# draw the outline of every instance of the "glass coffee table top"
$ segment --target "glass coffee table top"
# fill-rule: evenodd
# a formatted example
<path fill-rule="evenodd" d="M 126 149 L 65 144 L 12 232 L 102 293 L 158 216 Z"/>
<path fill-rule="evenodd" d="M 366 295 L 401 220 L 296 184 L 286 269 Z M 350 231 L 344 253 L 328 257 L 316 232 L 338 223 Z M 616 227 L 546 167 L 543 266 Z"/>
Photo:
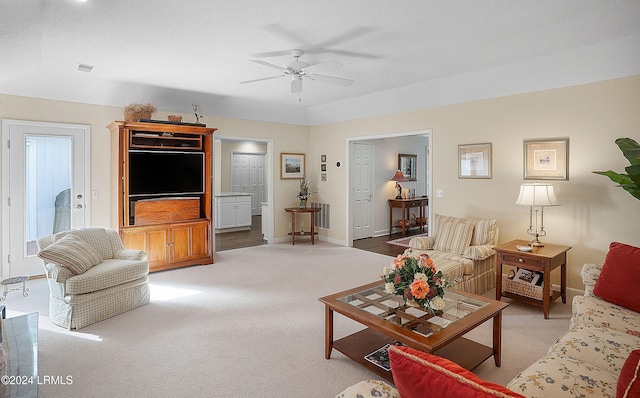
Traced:
<path fill-rule="evenodd" d="M 445 306 L 443 310 L 434 313 L 424 308 L 418 308 L 407 306 L 399 295 L 389 295 L 384 290 L 384 284 L 336 298 L 337 300 L 346 303 L 363 311 L 427 337 L 445 328 L 451 324 L 471 314 L 488 305 L 488 302 L 479 300 L 469 296 L 460 294 L 452 290 L 446 290 L 444 298 Z"/>

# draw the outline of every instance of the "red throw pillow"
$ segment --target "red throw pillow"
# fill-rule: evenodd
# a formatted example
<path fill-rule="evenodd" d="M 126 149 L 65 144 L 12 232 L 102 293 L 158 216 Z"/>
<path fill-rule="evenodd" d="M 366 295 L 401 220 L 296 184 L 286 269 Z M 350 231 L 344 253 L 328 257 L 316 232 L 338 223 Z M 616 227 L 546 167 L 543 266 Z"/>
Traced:
<path fill-rule="evenodd" d="M 391 346 L 389 350 L 389 357 L 394 383 L 402 398 L 440 398 L 469 397 L 473 398 L 490 397 L 515 397 L 524 398 L 523 396 L 495 383 L 484 381 L 469 371 L 446 359 L 407 347 L 399 346 Z"/>
<path fill-rule="evenodd" d="M 624 364 L 618 379 L 617 387 L 616 398 L 631 398 L 640 396 L 640 350 L 633 350 Z"/>
<path fill-rule="evenodd" d="M 594 294 L 599 297 L 609 302 L 632 310 L 636 312 L 640 312 L 640 292 L 637 290 L 640 285 L 640 248 L 617 242 L 612 242 L 606 256 L 605 261 L 600 274 L 594 288 Z"/>

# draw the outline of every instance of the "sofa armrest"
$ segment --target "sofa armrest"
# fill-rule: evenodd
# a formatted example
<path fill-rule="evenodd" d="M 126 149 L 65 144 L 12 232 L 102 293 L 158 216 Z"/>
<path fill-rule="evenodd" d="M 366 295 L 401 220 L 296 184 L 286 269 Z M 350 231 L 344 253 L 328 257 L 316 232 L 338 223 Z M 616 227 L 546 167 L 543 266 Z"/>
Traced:
<path fill-rule="evenodd" d="M 401 398 L 396 388 L 383 381 L 375 380 L 367 380 L 356 384 L 346 389 L 336 396 L 336 398 L 369 398 L 373 397 L 388 398 Z"/>
<path fill-rule="evenodd" d="M 74 274 L 67 268 L 55 263 L 51 262 L 46 262 L 45 264 L 46 274 L 47 278 L 53 280 L 58 283 L 63 284 L 67 281 L 66 280 L 74 276 Z"/>
<path fill-rule="evenodd" d="M 418 237 L 412 238 L 409 242 L 409 247 L 413 249 L 426 250 L 432 250 L 433 247 L 435 243 L 435 238 L 430 236 L 425 236 L 427 237 Z"/>
<path fill-rule="evenodd" d="M 584 264 L 581 271 L 581 275 L 585 288 L 584 297 L 595 297 L 593 290 L 600 274 L 603 264 Z"/>
<path fill-rule="evenodd" d="M 114 255 L 114 259 L 128 260 L 132 260 L 139 261 L 146 260 L 147 256 L 145 252 L 140 250 L 126 249 L 122 249 L 117 251 Z"/>
<path fill-rule="evenodd" d="M 486 244 L 484 245 L 470 246 L 465 249 L 462 255 L 464 257 L 473 260 L 482 260 L 486 259 L 490 257 L 496 253 L 491 244 Z"/>

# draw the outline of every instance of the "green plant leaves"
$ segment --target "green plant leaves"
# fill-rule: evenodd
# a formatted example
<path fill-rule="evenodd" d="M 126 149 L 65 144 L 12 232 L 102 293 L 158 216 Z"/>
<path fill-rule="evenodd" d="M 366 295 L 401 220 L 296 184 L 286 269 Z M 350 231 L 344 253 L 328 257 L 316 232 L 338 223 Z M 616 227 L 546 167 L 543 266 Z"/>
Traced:
<path fill-rule="evenodd" d="M 607 176 L 614 182 L 619 184 L 619 186 L 631 194 L 631 195 L 640 200 L 640 145 L 634 140 L 630 138 L 618 138 L 615 142 L 623 153 L 625 157 L 631 164 L 625 168 L 626 174 L 615 172 L 611 170 L 603 171 L 594 171 L 593 173 Z"/>

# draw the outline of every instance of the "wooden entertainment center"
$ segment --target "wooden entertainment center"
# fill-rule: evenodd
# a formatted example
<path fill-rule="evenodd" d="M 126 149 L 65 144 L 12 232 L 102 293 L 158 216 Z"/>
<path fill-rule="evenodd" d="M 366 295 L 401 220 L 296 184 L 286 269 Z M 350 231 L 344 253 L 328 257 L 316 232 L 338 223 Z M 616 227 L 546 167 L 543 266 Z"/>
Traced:
<path fill-rule="evenodd" d="M 199 264 L 204 265 L 214 263 L 212 193 L 212 145 L 215 129 L 196 124 L 154 121 L 135 122 L 114 121 L 108 127 L 112 134 L 112 148 L 118 148 L 117 153 L 111 153 L 117 169 L 117 176 L 114 180 L 115 190 L 118 194 L 118 215 L 119 231 L 125 248 L 144 250 L 148 255 L 150 272 Z"/>

